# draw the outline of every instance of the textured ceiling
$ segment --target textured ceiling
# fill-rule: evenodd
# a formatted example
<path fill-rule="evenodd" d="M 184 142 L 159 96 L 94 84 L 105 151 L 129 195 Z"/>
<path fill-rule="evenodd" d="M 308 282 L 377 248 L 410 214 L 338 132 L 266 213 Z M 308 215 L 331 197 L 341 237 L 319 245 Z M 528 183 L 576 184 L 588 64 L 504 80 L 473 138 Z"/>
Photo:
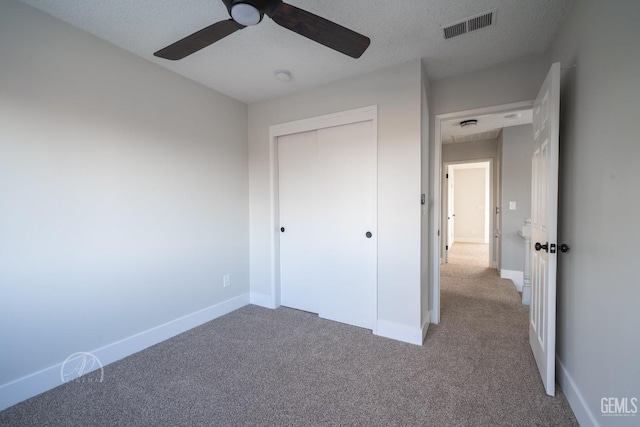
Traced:
<path fill-rule="evenodd" d="M 454 143 L 469 142 L 498 138 L 501 128 L 526 124 L 531 124 L 533 120 L 533 109 L 525 109 L 501 113 L 480 115 L 448 120 L 442 122 L 441 126 L 442 144 Z M 469 126 L 462 128 L 460 122 L 472 119 L 478 120 L 477 126 Z"/>
<path fill-rule="evenodd" d="M 333 81 L 419 58 L 423 59 L 429 77 L 433 80 L 474 71 L 519 58 L 542 54 L 547 50 L 552 37 L 568 12 L 573 0 L 392 0 L 382 1 L 360 0 L 288 0 L 290 4 L 310 11 L 370 37 L 372 44 L 360 59 L 352 59 L 282 28 L 266 17 L 259 25 L 242 30 L 182 60 L 174 62 L 153 57 L 154 52 L 212 23 L 230 18 L 221 0 L 21 0 L 60 19 L 173 71 L 246 103 L 251 103 L 322 85 Z M 443 38 L 441 27 L 495 9 L 496 21 L 494 26 L 447 40 Z M 278 69 L 288 69 L 294 78 L 289 82 L 280 82 L 273 74 Z"/>

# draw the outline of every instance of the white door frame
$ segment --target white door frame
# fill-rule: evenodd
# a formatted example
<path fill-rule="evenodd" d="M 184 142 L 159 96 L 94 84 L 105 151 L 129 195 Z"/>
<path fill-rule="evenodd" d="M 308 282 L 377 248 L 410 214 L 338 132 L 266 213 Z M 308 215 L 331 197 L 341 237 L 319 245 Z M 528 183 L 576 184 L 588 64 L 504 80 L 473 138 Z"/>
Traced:
<path fill-rule="evenodd" d="M 270 243 L 271 259 L 270 265 L 271 275 L 270 279 L 271 289 L 270 308 L 278 308 L 281 304 L 280 261 L 279 227 L 278 164 L 277 143 L 278 137 L 287 135 L 367 121 L 373 121 L 373 138 L 377 147 L 377 134 L 378 108 L 376 104 L 366 107 L 278 124 L 269 127 L 269 164 L 270 186 Z M 376 280 L 374 300 L 374 313 L 377 324 L 377 309 L 378 305 L 377 290 L 377 282 Z M 374 217 L 374 223 L 377 229 L 377 193 L 376 195 Z"/>
<path fill-rule="evenodd" d="M 431 263 L 433 267 L 431 277 L 431 293 L 432 297 L 431 318 L 431 323 L 439 324 L 440 320 L 440 260 L 442 236 L 440 236 L 441 228 L 442 196 L 441 197 L 443 169 L 442 160 L 442 122 L 451 119 L 462 119 L 470 116 L 509 112 L 514 110 L 529 109 L 533 107 L 533 100 L 513 103 L 443 114 L 439 114 L 435 116 L 435 123 L 434 154 L 431 166 L 434 169 L 432 187 L 434 201 L 433 218 L 431 237 L 432 258 Z"/>

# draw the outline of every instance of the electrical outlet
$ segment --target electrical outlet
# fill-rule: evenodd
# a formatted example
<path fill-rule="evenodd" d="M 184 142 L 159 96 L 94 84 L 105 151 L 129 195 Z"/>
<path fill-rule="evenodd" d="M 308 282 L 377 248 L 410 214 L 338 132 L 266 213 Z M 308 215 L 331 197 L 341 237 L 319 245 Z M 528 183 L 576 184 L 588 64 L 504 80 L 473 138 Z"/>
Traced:
<path fill-rule="evenodd" d="M 228 274 L 223 276 L 223 287 L 229 287 L 231 283 L 230 282 L 230 275 Z"/>

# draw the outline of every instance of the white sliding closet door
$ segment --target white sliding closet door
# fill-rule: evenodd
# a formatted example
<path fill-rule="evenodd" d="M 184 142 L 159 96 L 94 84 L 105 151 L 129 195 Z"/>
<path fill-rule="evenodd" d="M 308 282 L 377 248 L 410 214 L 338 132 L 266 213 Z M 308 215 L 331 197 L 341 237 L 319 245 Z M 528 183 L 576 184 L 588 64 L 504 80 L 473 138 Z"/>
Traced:
<path fill-rule="evenodd" d="M 320 290 L 322 305 L 319 313 L 321 317 L 370 329 L 374 328 L 375 298 L 377 275 L 377 235 L 375 214 L 376 210 L 376 146 L 373 137 L 372 121 L 369 121 L 318 130 L 318 145 L 320 170 L 319 193 L 323 204 L 321 225 L 324 238 L 318 240 L 324 268 Z"/>
<path fill-rule="evenodd" d="M 375 322 L 377 269 L 377 231 L 376 227 L 377 155 L 372 120 L 281 137 L 278 141 L 280 200 L 280 225 L 285 231 L 281 233 L 280 249 L 282 305 L 318 313 L 321 317 L 373 330 Z"/>
<path fill-rule="evenodd" d="M 316 242 L 319 236 L 317 224 L 318 213 L 317 200 L 317 146 L 317 131 L 296 134 L 278 137 L 279 195 L 280 228 L 281 294 L 281 305 L 315 313 L 319 311 L 318 281 L 320 272 L 316 252 Z"/>

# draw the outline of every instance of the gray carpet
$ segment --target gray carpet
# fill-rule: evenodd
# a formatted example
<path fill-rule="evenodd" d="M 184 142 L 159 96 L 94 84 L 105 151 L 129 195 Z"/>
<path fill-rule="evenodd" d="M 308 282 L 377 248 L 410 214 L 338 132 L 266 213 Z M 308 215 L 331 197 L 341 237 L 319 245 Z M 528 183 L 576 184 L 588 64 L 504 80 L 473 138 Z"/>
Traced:
<path fill-rule="evenodd" d="M 482 267 L 451 263 L 442 267 L 442 323 L 431 326 L 424 346 L 414 346 L 375 336 L 369 331 L 321 319 L 308 313 L 285 308 L 274 311 L 250 305 L 106 367 L 102 383 L 69 383 L 0 412 L 0 425 L 23 426 L 179 426 L 321 426 L 563 426 L 578 425 L 562 393 L 550 398 L 545 395 L 527 340 L 527 309 L 519 304 L 519 296 L 510 282 L 500 279 L 495 271 Z"/>

